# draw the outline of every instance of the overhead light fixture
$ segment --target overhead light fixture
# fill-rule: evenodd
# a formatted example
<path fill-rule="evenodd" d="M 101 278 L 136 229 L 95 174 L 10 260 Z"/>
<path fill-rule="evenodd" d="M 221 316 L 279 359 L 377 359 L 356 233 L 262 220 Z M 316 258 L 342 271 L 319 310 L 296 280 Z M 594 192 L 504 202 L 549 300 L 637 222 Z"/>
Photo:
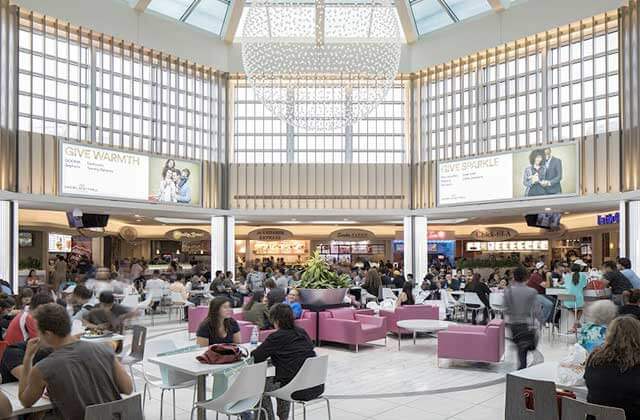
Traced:
<path fill-rule="evenodd" d="M 465 222 L 469 220 L 469 218 L 453 218 L 451 219 L 441 219 L 429 220 L 428 218 L 428 224 L 457 224 Z"/>
<path fill-rule="evenodd" d="M 241 220 L 237 220 L 236 219 L 235 224 L 247 224 L 251 223 L 249 221 Z"/>
<path fill-rule="evenodd" d="M 568 215 L 571 213 L 569 211 L 565 211 L 564 214 L 564 215 Z"/>
<path fill-rule="evenodd" d="M 138 218 L 142 218 L 144 217 L 138 214 L 135 214 L 134 217 Z"/>
<path fill-rule="evenodd" d="M 275 222 L 278 224 L 299 224 L 302 222 L 295 220 L 297 219 L 291 219 L 293 220 L 285 221 L 281 221 Z"/>
<path fill-rule="evenodd" d="M 343 224 L 355 224 L 358 222 L 348 220 L 338 221 L 333 221 L 327 220 L 325 221 L 312 221 L 309 223 L 314 224 L 334 225 Z"/>
<path fill-rule="evenodd" d="M 168 217 L 154 217 L 154 221 L 155 220 L 161 223 L 170 224 L 195 224 L 199 225 L 208 224 L 208 221 L 199 219 L 174 218 Z"/>
<path fill-rule="evenodd" d="M 140 219 L 136 219 L 136 222 L 142 222 L 142 220 Z"/>
<path fill-rule="evenodd" d="M 543 211 L 548 211 L 546 212 L 553 210 L 549 207 L 547 207 L 543 209 L 545 210 Z"/>

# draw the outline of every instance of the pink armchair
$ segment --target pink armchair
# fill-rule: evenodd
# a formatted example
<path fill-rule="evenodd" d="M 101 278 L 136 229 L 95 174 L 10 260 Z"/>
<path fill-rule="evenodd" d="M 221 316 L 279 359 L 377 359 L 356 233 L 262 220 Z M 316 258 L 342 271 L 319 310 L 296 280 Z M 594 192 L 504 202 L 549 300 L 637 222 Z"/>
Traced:
<path fill-rule="evenodd" d="M 383 317 L 362 314 L 352 308 L 345 308 L 343 309 L 330 310 L 319 313 L 320 319 L 320 326 L 319 336 L 320 341 L 327 341 L 355 345 L 356 351 L 358 351 L 359 345 L 384 338 L 386 343 L 387 326 L 386 319 Z"/>
<path fill-rule="evenodd" d="M 300 328 L 304 329 L 312 340 L 315 340 L 316 336 L 316 314 L 308 311 L 303 311 L 301 318 L 295 321 L 295 325 Z M 254 324 L 244 320 L 244 315 L 242 312 L 238 312 L 231 315 L 239 324 L 241 331 L 241 343 L 247 343 L 250 341 Z M 275 331 L 275 329 L 259 330 L 259 341 L 263 343 L 269 335 Z"/>
<path fill-rule="evenodd" d="M 188 308 L 188 331 L 189 337 L 191 333 L 196 333 L 199 326 L 202 322 L 207 316 L 208 312 L 208 306 L 199 306 L 193 307 L 194 306 Z"/>
<path fill-rule="evenodd" d="M 495 319 L 485 326 L 457 325 L 452 325 L 445 331 L 438 332 L 438 361 L 440 358 L 473 361 L 477 361 L 497 363 L 501 361 L 503 357 L 505 349 L 505 325 L 504 320 Z"/>
<path fill-rule="evenodd" d="M 387 320 L 387 326 L 389 331 L 398 334 L 408 334 L 412 332 L 410 331 L 397 327 L 397 321 L 406 320 L 413 320 L 417 319 L 422 320 L 439 320 L 439 307 L 431 305 L 405 305 L 392 310 L 380 309 L 380 316 L 384 316 Z"/>

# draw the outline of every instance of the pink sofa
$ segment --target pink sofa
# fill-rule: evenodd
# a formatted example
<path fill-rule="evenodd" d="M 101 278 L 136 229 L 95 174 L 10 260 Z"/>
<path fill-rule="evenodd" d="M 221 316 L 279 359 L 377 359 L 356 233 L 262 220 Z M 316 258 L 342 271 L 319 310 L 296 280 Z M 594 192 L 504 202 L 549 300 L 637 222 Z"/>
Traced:
<path fill-rule="evenodd" d="M 316 336 L 316 314 L 308 311 L 303 311 L 301 318 L 295 321 L 296 326 L 304 329 L 312 340 L 315 340 Z M 241 329 L 241 342 L 246 343 L 250 341 L 252 331 L 254 324 L 244 320 L 244 314 L 241 312 L 235 312 L 232 317 L 238 322 Z M 259 331 L 259 341 L 263 342 L 269 335 L 275 331 L 275 329 L 271 329 L 267 330 L 263 330 Z"/>
<path fill-rule="evenodd" d="M 386 345 L 387 323 L 384 317 L 363 314 L 352 308 L 340 308 L 342 309 L 328 310 L 320 313 L 319 328 L 320 341 L 325 341 L 341 343 L 355 346 L 357 353 L 359 345 L 384 338 Z"/>
<path fill-rule="evenodd" d="M 384 316 L 387 320 L 387 325 L 388 331 L 398 334 L 408 334 L 412 332 L 404 329 L 398 328 L 397 321 L 408 320 L 413 320 L 417 319 L 422 320 L 439 320 L 439 307 L 431 305 L 406 305 L 390 310 L 380 309 L 380 316 Z"/>
<path fill-rule="evenodd" d="M 209 310 L 208 306 L 193 306 L 188 308 L 188 334 L 196 333 L 199 326 L 202 322 L 207 316 Z"/>
<path fill-rule="evenodd" d="M 452 325 L 446 330 L 438 333 L 438 361 L 440 358 L 461 360 L 489 362 L 496 363 L 502 360 L 505 350 L 505 324 L 503 319 L 494 319 L 485 326 L 459 325 Z"/>

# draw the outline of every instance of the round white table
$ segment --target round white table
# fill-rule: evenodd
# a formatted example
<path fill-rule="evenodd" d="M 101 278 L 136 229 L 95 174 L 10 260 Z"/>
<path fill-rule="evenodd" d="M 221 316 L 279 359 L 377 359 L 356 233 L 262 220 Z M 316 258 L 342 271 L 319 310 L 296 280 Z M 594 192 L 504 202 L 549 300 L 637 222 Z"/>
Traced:
<path fill-rule="evenodd" d="M 412 320 L 405 320 L 397 321 L 397 326 L 402 329 L 411 331 L 413 334 L 413 340 L 414 346 L 416 343 L 416 336 L 418 332 L 429 333 L 436 333 L 436 332 L 448 329 L 449 322 L 437 320 L 416 319 Z M 398 340 L 398 349 L 400 349 L 401 335 L 399 333 Z"/>

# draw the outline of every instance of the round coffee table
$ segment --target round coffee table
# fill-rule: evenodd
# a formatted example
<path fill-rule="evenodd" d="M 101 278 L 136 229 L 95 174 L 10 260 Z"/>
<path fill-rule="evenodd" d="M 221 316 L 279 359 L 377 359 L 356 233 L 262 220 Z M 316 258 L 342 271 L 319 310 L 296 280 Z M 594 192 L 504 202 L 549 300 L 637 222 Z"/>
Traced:
<path fill-rule="evenodd" d="M 436 332 L 448 329 L 449 322 L 437 320 L 413 319 L 415 320 L 405 320 L 397 321 L 397 325 L 399 328 L 411 331 L 413 334 L 413 340 L 414 346 L 416 343 L 416 335 L 418 332 L 429 333 L 436 333 Z M 399 333 L 398 340 L 398 349 L 400 349 L 401 335 Z"/>

